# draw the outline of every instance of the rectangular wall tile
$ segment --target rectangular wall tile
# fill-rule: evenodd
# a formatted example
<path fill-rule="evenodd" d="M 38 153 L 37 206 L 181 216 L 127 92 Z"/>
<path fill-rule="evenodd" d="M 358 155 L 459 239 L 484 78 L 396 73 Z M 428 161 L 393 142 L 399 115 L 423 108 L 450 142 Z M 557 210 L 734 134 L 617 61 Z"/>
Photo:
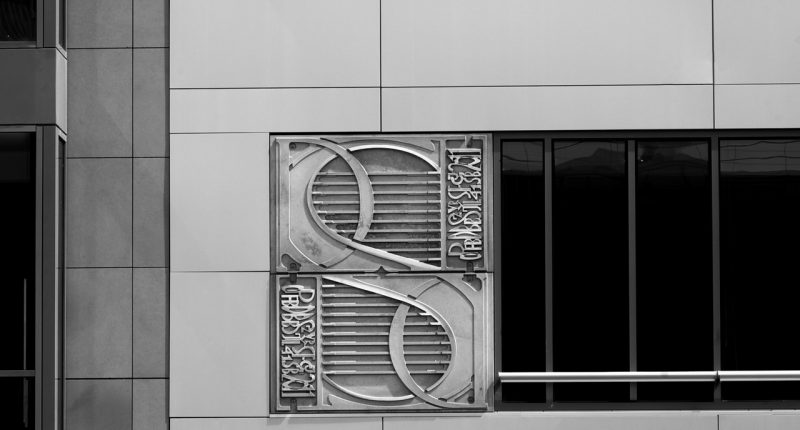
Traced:
<path fill-rule="evenodd" d="M 266 428 L 267 418 L 172 418 L 170 421 L 170 430 L 263 430 Z"/>
<path fill-rule="evenodd" d="M 163 157 L 168 155 L 167 150 L 167 73 L 166 66 L 168 49 L 134 49 L 133 55 L 133 155 L 138 156 Z"/>
<path fill-rule="evenodd" d="M 67 153 L 68 157 L 121 157 L 130 156 L 132 152 L 132 68 L 131 50 L 122 49 L 82 50 L 72 49 L 69 53 L 68 82 L 68 121 L 70 133 Z"/>
<path fill-rule="evenodd" d="M 399 88 L 383 89 L 383 131 L 432 131 L 543 130 L 642 129 L 712 128 L 712 89 L 710 85 L 676 86 L 537 87 L 425 88 Z"/>
<path fill-rule="evenodd" d="M 132 342 L 132 289 L 131 269 L 68 269 L 66 275 L 65 308 L 65 373 L 67 378 L 131 378 Z"/>
<path fill-rule="evenodd" d="M 266 417 L 267 413 L 267 303 L 268 275 L 264 273 L 172 273 L 170 281 L 170 417 Z"/>
<path fill-rule="evenodd" d="M 800 127 L 800 85 L 718 85 L 715 90 L 716 112 L 716 128 L 795 128 Z"/>
<path fill-rule="evenodd" d="M 167 269 L 134 268 L 133 274 L 133 376 L 149 378 L 166 377 L 167 373 L 166 365 L 167 335 Z"/>
<path fill-rule="evenodd" d="M 714 31 L 716 83 L 800 83 L 800 26 L 797 22 L 800 18 L 800 2 L 793 0 L 714 0 Z"/>
<path fill-rule="evenodd" d="M 489 2 L 481 0 L 382 0 L 382 82 L 384 86 L 542 85 L 661 84 L 712 83 L 711 1 L 690 0 L 604 0 L 540 0 L 536 1 L 502 0 Z"/>
<path fill-rule="evenodd" d="M 138 158 L 133 160 L 133 265 L 137 267 L 165 267 L 167 263 L 166 259 L 168 246 L 166 229 L 168 222 L 167 207 L 168 195 L 167 158 Z"/>
<path fill-rule="evenodd" d="M 757 412 L 756 411 L 745 413 L 735 413 L 731 414 L 721 413 L 719 417 L 719 430 L 751 430 L 755 429 L 762 430 L 778 430 L 795 429 L 800 428 L 800 413 L 793 411 Z"/>
<path fill-rule="evenodd" d="M 68 267 L 130 267 L 132 262 L 132 159 L 68 159 L 66 177 L 66 223 L 67 247 L 66 258 Z"/>
<path fill-rule="evenodd" d="M 654 412 L 641 413 L 635 412 L 590 412 L 572 413 L 568 412 L 554 413 L 523 413 L 501 412 L 478 416 L 456 417 L 385 417 L 383 430 L 402 430 L 412 428 L 416 430 L 437 430 L 445 428 L 451 428 L 463 430 L 492 430 L 496 429 L 517 430 L 638 430 L 642 429 L 655 430 L 717 430 L 717 418 L 715 413 L 687 412 L 668 412 L 664 413 Z"/>
<path fill-rule="evenodd" d="M 170 132 L 176 133 L 229 132 L 329 132 L 344 131 L 355 132 L 378 131 L 380 119 L 379 89 L 375 88 L 345 89 L 226 89 L 204 90 L 170 90 Z"/>
<path fill-rule="evenodd" d="M 167 29 L 169 4 L 167 0 L 133 0 L 133 43 L 134 47 L 163 47 L 167 46 Z"/>
<path fill-rule="evenodd" d="M 167 430 L 168 426 L 168 422 L 166 409 L 167 405 L 167 380 L 163 379 L 135 379 L 132 384 L 133 399 L 132 412 L 132 426 L 133 430 Z"/>
<path fill-rule="evenodd" d="M 67 31 L 69 48 L 91 48 L 130 47 L 132 43 L 132 0 L 71 0 L 67 2 Z"/>
<path fill-rule="evenodd" d="M 64 416 L 65 430 L 130 430 L 132 426 L 132 401 L 131 380 L 67 380 L 65 390 L 65 405 Z"/>
<path fill-rule="evenodd" d="M 269 137 L 265 134 L 194 134 L 173 136 L 170 163 L 170 243 L 171 271 L 269 271 L 269 175 L 268 171 Z"/>
<path fill-rule="evenodd" d="M 379 81 L 379 2 L 374 0 L 340 0 L 335 2 L 314 0 L 296 1 L 239 1 L 235 8 L 226 3 L 209 0 L 173 0 L 171 4 L 171 45 L 174 49 L 171 58 L 171 87 L 176 88 L 262 87 L 377 86 Z"/>
<path fill-rule="evenodd" d="M 270 430 L 325 430 L 333 428 L 345 428 L 349 430 L 382 430 L 382 419 L 379 417 L 362 417 L 358 418 L 352 417 L 272 417 L 267 419 L 267 424 L 266 428 Z"/>

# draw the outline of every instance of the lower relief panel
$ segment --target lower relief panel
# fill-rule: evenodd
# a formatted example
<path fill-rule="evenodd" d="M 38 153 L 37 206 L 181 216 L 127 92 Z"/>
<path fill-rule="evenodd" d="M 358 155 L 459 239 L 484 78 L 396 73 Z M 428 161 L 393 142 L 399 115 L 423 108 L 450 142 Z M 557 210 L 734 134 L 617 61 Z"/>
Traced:
<path fill-rule="evenodd" d="M 273 413 L 350 411 L 445 411 L 486 410 L 490 403 L 488 386 L 492 369 L 490 338 L 492 283 L 490 274 L 440 274 L 337 275 L 277 275 L 273 277 L 274 301 L 272 340 L 273 374 Z"/>

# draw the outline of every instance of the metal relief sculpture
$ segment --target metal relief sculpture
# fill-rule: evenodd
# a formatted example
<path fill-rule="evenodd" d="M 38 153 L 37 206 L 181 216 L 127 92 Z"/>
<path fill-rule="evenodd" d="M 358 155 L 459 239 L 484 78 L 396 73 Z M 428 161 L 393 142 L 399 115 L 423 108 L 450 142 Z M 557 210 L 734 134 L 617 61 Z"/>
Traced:
<path fill-rule="evenodd" d="M 391 271 L 491 270 L 491 257 L 486 207 L 490 204 L 487 186 L 491 164 L 487 162 L 487 136 L 391 137 L 291 137 L 275 139 L 273 146 L 277 188 L 275 268 L 279 271 L 343 271 L 384 269 Z"/>
<path fill-rule="evenodd" d="M 490 196 L 487 192 L 490 167 L 487 136 L 278 137 L 272 142 L 275 274 L 273 278 L 273 411 L 279 413 L 339 411 L 484 410 L 489 406 L 491 365 L 490 338 L 492 275 L 491 266 Z"/>

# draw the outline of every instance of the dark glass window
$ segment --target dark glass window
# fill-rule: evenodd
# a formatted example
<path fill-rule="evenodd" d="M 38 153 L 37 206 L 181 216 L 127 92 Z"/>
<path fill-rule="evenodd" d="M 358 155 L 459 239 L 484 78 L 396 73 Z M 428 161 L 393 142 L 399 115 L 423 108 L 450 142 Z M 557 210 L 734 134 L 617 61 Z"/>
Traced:
<path fill-rule="evenodd" d="M 713 370 L 712 231 L 709 143 L 702 141 L 638 141 L 636 155 L 636 274 L 637 368 L 641 371 L 682 371 Z M 713 383 L 639 383 L 638 388 L 638 400 L 713 400 Z"/>
<path fill-rule="evenodd" d="M 545 371 L 546 344 L 545 339 L 545 230 L 543 141 L 504 141 L 502 148 L 502 211 L 504 222 L 509 229 L 502 242 L 502 261 L 503 267 L 502 323 L 503 337 L 506 341 L 502 343 L 502 367 L 504 371 Z M 510 401 L 545 402 L 545 389 L 542 384 L 508 384 L 503 387 L 503 400 Z"/>
<path fill-rule="evenodd" d="M 61 47 L 66 48 L 66 1 L 64 0 L 58 0 L 59 7 L 58 11 L 59 15 L 59 23 L 58 42 Z"/>
<path fill-rule="evenodd" d="M 5 41 L 32 41 L 36 40 L 36 0 L 0 0 L 0 42 Z"/>
<path fill-rule="evenodd" d="M 626 147 L 625 141 L 554 141 L 553 204 L 553 350 L 555 371 L 625 371 L 629 369 L 628 339 L 628 266 Z M 569 383 L 554 386 L 554 401 L 627 401 L 629 397 L 628 384 L 595 384 Z"/>
<path fill-rule="evenodd" d="M 0 401 L 3 406 L 0 410 L 0 428 L 13 430 L 32 427 L 34 414 L 34 377 L 36 346 L 36 281 L 35 276 L 36 202 L 35 133 L 0 133 L 0 198 L 4 204 L 0 214 L 0 228 L 3 234 L 0 243 L 0 344 L 2 348 L 0 355 Z"/>
<path fill-rule="evenodd" d="M 800 260 L 800 140 L 721 140 L 720 146 L 721 289 L 722 317 L 722 367 L 726 370 L 800 370 L 800 350 L 797 346 L 799 322 L 797 309 L 800 302 L 800 273 L 797 268 Z M 800 384 L 793 382 L 730 382 L 722 385 L 723 399 L 746 400 L 800 399 Z"/>

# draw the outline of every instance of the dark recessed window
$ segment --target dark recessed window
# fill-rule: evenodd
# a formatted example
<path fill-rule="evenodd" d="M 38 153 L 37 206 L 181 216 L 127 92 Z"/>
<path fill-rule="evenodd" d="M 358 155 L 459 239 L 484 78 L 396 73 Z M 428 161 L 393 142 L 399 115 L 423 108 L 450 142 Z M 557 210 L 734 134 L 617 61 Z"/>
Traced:
<path fill-rule="evenodd" d="M 709 141 L 638 141 L 636 153 L 636 275 L 637 369 L 643 371 L 680 371 L 713 370 L 712 233 L 712 210 L 709 154 Z M 713 383 L 639 383 L 638 400 L 713 400 Z"/>
<path fill-rule="evenodd" d="M 726 370 L 800 370 L 800 350 L 797 346 L 799 322 L 797 309 L 800 302 L 800 275 L 798 271 L 800 235 L 800 140 L 763 139 L 720 141 L 721 267 L 722 326 L 722 367 Z M 738 382 L 723 384 L 722 398 L 733 400 L 761 400 L 800 399 L 800 383 L 790 382 L 761 383 Z"/>
<path fill-rule="evenodd" d="M 36 40 L 36 0 L 0 0 L 0 42 L 5 41 L 32 41 Z"/>
<path fill-rule="evenodd" d="M 544 150 L 542 141 L 506 141 L 502 147 L 502 212 L 509 231 L 502 243 L 502 264 L 506 268 L 503 272 L 504 286 L 502 300 L 502 332 L 506 341 L 502 343 L 502 366 L 505 371 L 545 371 L 546 344 L 545 339 L 545 267 Z M 510 384 L 503 387 L 503 400 L 511 402 L 545 402 L 544 384 Z"/>
<path fill-rule="evenodd" d="M 0 344 L 2 348 L 0 355 L 0 416 L 0 428 L 13 430 L 34 427 L 35 398 L 36 320 L 36 228 L 35 133 L 0 133 L 0 197 L 3 203 L 0 212 L 0 238 L 0 307 Z"/>
<path fill-rule="evenodd" d="M 555 371 L 628 371 L 628 257 L 626 157 L 626 145 L 624 141 L 554 141 L 553 146 L 554 161 L 553 182 L 553 349 Z M 593 384 L 572 383 L 555 385 L 554 401 L 627 401 L 629 396 L 628 384 Z"/>
<path fill-rule="evenodd" d="M 797 408 L 800 403 L 800 354 L 796 345 L 800 296 L 800 246 L 800 132 L 771 130 L 767 131 L 662 132 L 621 134 L 610 132 L 552 132 L 498 135 L 496 142 L 502 149 L 502 190 L 498 220 L 502 246 L 497 267 L 499 370 L 498 409 L 632 409 Z M 761 133 L 776 137 L 755 139 Z"/>

